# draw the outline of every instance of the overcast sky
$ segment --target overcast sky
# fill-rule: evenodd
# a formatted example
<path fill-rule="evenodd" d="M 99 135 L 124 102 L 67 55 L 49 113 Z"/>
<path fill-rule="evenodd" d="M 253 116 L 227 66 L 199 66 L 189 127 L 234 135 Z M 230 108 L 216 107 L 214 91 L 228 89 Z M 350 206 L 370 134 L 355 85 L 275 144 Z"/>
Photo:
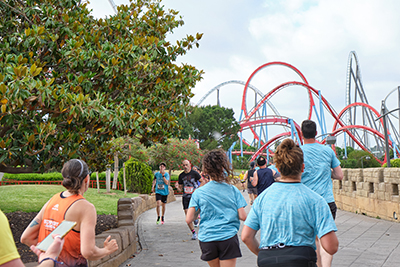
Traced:
<path fill-rule="evenodd" d="M 176 30 L 170 39 L 179 39 L 188 34 L 204 33 L 199 47 L 189 51 L 180 61 L 191 64 L 205 72 L 204 79 L 197 84 L 193 91 L 195 95 L 191 101 L 195 104 L 210 90 L 221 83 L 233 80 L 246 81 L 256 68 L 268 62 L 281 61 L 288 63 L 300 70 L 313 88 L 320 90 L 322 94 L 338 112 L 344 108 L 346 101 L 346 79 L 349 54 L 352 50 L 357 53 L 364 88 L 370 104 L 379 111 L 382 99 L 393 89 L 400 85 L 400 15 L 400 0 L 328 0 L 324 1 L 286 0 L 239 0 L 221 1 L 163 0 L 165 9 L 174 9 L 179 11 L 185 22 L 184 26 Z M 308 97 L 304 88 L 294 86 L 281 91 L 270 99 L 281 115 L 293 118 L 299 123 L 306 118 L 308 110 Z M 260 70 L 250 83 L 265 94 L 283 82 L 296 80 L 300 81 L 299 77 L 289 69 L 278 65 Z M 220 99 L 223 106 L 233 108 L 238 119 L 244 85 L 230 84 L 221 88 Z M 108 0 L 92 0 L 90 5 L 96 18 L 114 14 Z M 248 110 L 254 105 L 254 94 L 249 92 L 247 96 Z M 202 104 L 216 104 L 216 92 L 205 100 Z M 332 121 L 329 114 L 325 111 L 328 133 L 332 128 Z M 130 3 L 128 0 L 113 0 L 117 5 Z"/>

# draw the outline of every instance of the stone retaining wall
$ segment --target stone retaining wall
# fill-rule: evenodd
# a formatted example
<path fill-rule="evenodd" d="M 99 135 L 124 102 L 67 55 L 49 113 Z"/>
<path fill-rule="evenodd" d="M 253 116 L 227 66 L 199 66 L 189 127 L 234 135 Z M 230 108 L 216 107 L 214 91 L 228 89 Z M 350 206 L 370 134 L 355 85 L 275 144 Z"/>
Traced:
<path fill-rule="evenodd" d="M 338 207 L 343 210 L 349 211 L 387 220 L 398 222 L 400 219 L 398 219 L 400 206 L 399 198 L 400 168 L 369 168 L 365 169 L 343 169 L 344 177 L 342 181 L 336 180 L 333 181 L 333 189 L 336 203 Z"/>
<path fill-rule="evenodd" d="M 148 210 L 156 207 L 155 195 L 150 196 L 148 195 L 140 195 L 139 197 L 131 198 L 121 198 L 118 202 L 118 228 L 112 229 L 104 232 L 96 236 L 96 246 L 103 247 L 104 241 L 110 234 L 112 239 L 116 239 L 119 247 L 117 251 L 110 255 L 96 261 L 89 261 L 89 267 L 111 267 L 118 266 L 128 259 L 133 254 L 137 252 L 137 245 L 138 243 L 136 229 L 137 231 L 136 221 L 140 214 Z M 170 192 L 167 201 L 168 203 L 176 200 L 172 187 L 170 185 L 169 192 Z"/>

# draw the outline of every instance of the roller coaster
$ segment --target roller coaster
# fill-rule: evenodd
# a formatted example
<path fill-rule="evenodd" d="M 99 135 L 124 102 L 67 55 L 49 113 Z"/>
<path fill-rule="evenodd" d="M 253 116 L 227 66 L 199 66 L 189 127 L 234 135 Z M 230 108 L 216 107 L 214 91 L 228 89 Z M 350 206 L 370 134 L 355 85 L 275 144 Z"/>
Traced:
<path fill-rule="evenodd" d="M 276 142 L 289 137 L 295 140 L 299 145 L 303 144 L 300 128 L 301 120 L 297 121 L 289 116 L 281 115 L 272 101 L 279 92 L 285 92 L 291 88 L 302 89 L 308 99 L 307 108 L 307 116 L 300 119 L 312 119 L 317 122 L 318 134 L 317 141 L 323 144 L 331 144 L 334 150 L 334 144 L 329 141 L 340 136 L 344 143 L 345 157 L 347 157 L 347 147 L 362 149 L 371 153 L 376 160 L 382 164 L 388 160 L 388 147 L 392 148 L 396 159 L 400 153 L 398 146 L 400 139 L 399 133 L 400 113 L 400 86 L 392 90 L 382 101 L 380 112 L 370 105 L 363 87 L 358 59 L 356 54 L 353 50 L 349 55 L 347 68 L 346 87 L 346 105 L 340 112 L 336 112 L 320 90 L 313 88 L 302 73 L 296 67 L 284 62 L 272 62 L 261 65 L 251 74 L 246 82 L 234 80 L 219 84 L 206 93 L 196 105 L 200 106 L 213 92 L 217 92 L 217 104 L 220 105 L 219 92 L 225 86 L 231 84 L 244 85 L 239 121 L 241 129 L 238 133 L 240 140 L 240 150 L 233 151 L 234 143 L 229 151 L 230 156 L 248 154 L 252 155 L 250 160 L 254 160 L 260 154 L 270 155 Z M 250 83 L 261 70 L 278 66 L 287 68 L 294 73 L 298 79 L 277 84 L 265 94 Z M 394 99 L 396 91 L 398 96 L 397 108 L 389 111 L 389 99 Z M 243 151 L 243 144 L 257 148 L 256 152 Z M 326 121 L 333 121 L 330 133 L 327 129 Z M 254 104 L 249 101 L 250 94 L 254 94 Z M 272 127 L 274 135 L 269 137 Z M 247 135 L 247 140 L 253 139 L 247 142 L 243 134 Z M 399 109 L 398 116 L 393 113 Z"/>

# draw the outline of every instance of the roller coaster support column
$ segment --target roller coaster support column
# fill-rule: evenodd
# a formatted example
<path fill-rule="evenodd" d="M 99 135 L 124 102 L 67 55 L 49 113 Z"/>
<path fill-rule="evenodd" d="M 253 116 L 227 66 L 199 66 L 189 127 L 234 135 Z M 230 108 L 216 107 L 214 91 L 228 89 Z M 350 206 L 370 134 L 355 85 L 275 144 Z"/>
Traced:
<path fill-rule="evenodd" d="M 241 128 L 240 135 L 240 145 L 241 157 L 243 157 L 243 137 L 242 130 Z M 240 122 L 243 114 L 243 111 L 242 109 L 239 117 L 239 120 Z"/>
<path fill-rule="evenodd" d="M 398 158 L 397 157 L 398 149 L 396 145 L 396 144 L 392 138 L 390 134 L 388 134 L 388 136 L 389 140 L 393 143 L 392 144 L 394 155 L 394 159 Z"/>
<path fill-rule="evenodd" d="M 387 115 L 385 111 L 386 111 L 385 101 L 383 99 L 382 104 L 381 111 L 382 115 L 384 131 L 385 143 L 385 151 L 386 157 L 387 167 L 390 167 L 390 162 L 389 145 L 389 140 L 387 130 L 387 124 L 386 117 Z"/>
<path fill-rule="evenodd" d="M 236 141 L 235 141 L 228 150 L 227 153 L 229 160 L 229 161 L 232 165 L 232 151 L 236 143 Z"/>
<path fill-rule="evenodd" d="M 291 126 L 291 137 L 294 141 L 294 137 L 296 137 L 299 144 L 300 145 L 301 145 L 300 143 L 300 139 L 297 131 L 293 121 L 292 119 L 288 119 L 288 122 Z"/>
<path fill-rule="evenodd" d="M 327 132 L 326 129 L 325 119 L 324 115 L 323 110 L 324 109 L 322 100 L 321 91 L 318 91 L 319 99 L 319 113 L 318 115 L 317 109 L 315 105 L 315 102 L 311 99 L 314 110 L 317 117 L 318 122 L 320 126 L 321 132 L 320 136 L 321 134 L 322 139 L 324 139 Z"/>
<path fill-rule="evenodd" d="M 344 132 L 344 148 L 345 156 L 344 154 L 345 159 L 349 158 L 347 156 L 347 146 L 346 139 L 347 141 L 346 132 Z"/>

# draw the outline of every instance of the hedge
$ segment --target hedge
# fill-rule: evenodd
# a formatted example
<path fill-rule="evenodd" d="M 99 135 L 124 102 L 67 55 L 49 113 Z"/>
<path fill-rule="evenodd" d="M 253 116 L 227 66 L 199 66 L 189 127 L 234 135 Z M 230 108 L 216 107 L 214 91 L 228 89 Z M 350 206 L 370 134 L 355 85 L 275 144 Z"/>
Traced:
<path fill-rule="evenodd" d="M 47 173 L 41 174 L 33 173 L 11 174 L 5 173 L 3 177 L 4 181 L 8 180 L 27 181 L 59 181 L 63 180 L 62 174 L 58 172 L 55 172 L 51 173 Z M 105 172 L 101 172 L 100 174 L 99 172 L 99 180 L 104 181 L 106 180 L 106 174 Z M 91 176 L 91 180 L 96 180 L 96 174 L 92 172 Z M 111 176 L 111 181 L 113 181 L 114 174 L 112 171 Z"/>

